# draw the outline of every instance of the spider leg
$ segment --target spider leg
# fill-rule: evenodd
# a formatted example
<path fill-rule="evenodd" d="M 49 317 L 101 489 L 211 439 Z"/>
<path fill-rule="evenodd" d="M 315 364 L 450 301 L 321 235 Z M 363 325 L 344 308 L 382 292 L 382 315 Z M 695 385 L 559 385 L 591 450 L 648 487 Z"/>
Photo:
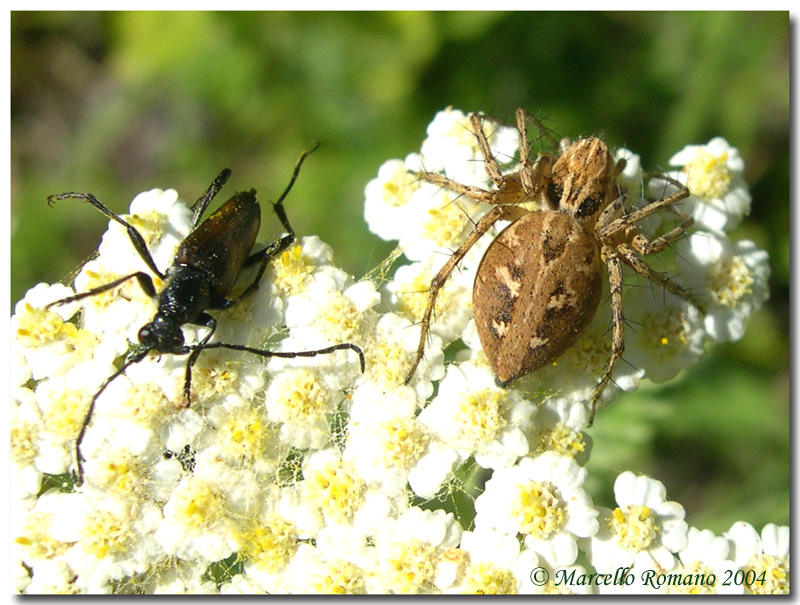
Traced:
<path fill-rule="evenodd" d="M 637 257 L 633 249 L 629 246 L 625 244 L 620 244 L 616 246 L 616 253 L 623 262 L 641 276 L 662 287 L 671 293 L 685 300 L 703 313 L 705 306 L 692 294 L 682 287 L 674 283 L 662 274 L 657 272 L 650 268 L 648 264 L 641 259 Z"/>
<path fill-rule="evenodd" d="M 483 116 L 474 113 L 469 117 L 483 157 L 485 170 L 492 181 L 501 189 L 506 180 L 500 171 L 498 163 L 491 150 L 485 133 L 483 129 Z"/>
<path fill-rule="evenodd" d="M 531 122 L 543 136 L 549 140 L 552 145 L 556 147 L 560 146 L 560 142 L 555 139 L 550 131 L 537 119 L 531 115 L 523 108 L 518 108 L 516 112 L 517 122 L 519 128 L 520 123 Z"/>
<path fill-rule="evenodd" d="M 409 384 L 423 356 L 427 338 L 430 331 L 430 323 L 438 293 L 453 270 L 482 235 L 488 231 L 494 223 L 507 217 L 507 209 L 503 206 L 496 206 L 479 220 L 470 234 L 439 271 L 431 282 L 430 287 L 428 303 L 421 322 L 421 328 L 418 346 L 410 369 L 403 384 Z"/>
<path fill-rule="evenodd" d="M 498 192 L 494 191 L 487 191 L 477 187 L 471 186 L 465 186 L 439 174 L 428 172 L 423 175 L 424 180 L 430 183 L 452 191 L 457 194 L 465 196 L 477 201 L 492 204 L 496 204 L 499 197 Z"/>
<path fill-rule="evenodd" d="M 673 205 L 683 200 L 689 196 L 690 192 L 686 187 L 676 180 L 666 176 L 659 177 L 680 188 L 676 192 L 659 200 L 650 203 L 624 216 L 618 218 L 603 226 L 598 229 L 598 237 L 605 239 L 612 238 L 621 233 L 626 231 L 633 225 L 639 221 L 662 209 Z"/>
<path fill-rule="evenodd" d="M 643 255 L 647 255 L 661 252 L 682 235 L 687 229 L 693 225 L 694 221 L 693 217 L 684 217 L 682 223 L 667 233 L 652 240 L 650 240 L 635 228 L 631 228 L 625 232 L 629 238 L 631 246 L 638 252 Z"/>
<path fill-rule="evenodd" d="M 520 172 L 519 173 L 521 182 L 524 190 L 532 195 L 535 190 L 533 175 L 533 165 L 530 159 L 530 144 L 527 134 L 527 112 L 522 108 L 518 108 L 516 112 L 517 126 L 519 134 Z"/>
<path fill-rule="evenodd" d="M 625 349 L 624 336 L 624 320 L 622 300 L 622 267 L 620 259 L 612 248 L 604 245 L 602 254 L 609 271 L 609 277 L 612 313 L 612 347 L 610 356 L 603 376 L 593 391 L 591 398 L 591 408 L 588 422 L 588 426 L 592 426 L 598 402 L 603 391 L 611 379 L 616 363 L 621 357 Z"/>
<path fill-rule="evenodd" d="M 519 179 L 526 199 L 538 199 L 546 209 L 553 210 L 558 210 L 558 201 L 549 199 L 546 195 L 539 195 L 545 188 L 545 183 L 550 176 L 555 159 L 552 154 L 543 154 L 538 156 L 535 161 L 531 161 L 531 150 L 527 132 L 527 122 L 531 120 L 542 133 L 551 138 L 549 134 L 539 122 L 530 116 L 524 108 L 518 108 L 516 114 L 519 137 L 520 162 Z"/>

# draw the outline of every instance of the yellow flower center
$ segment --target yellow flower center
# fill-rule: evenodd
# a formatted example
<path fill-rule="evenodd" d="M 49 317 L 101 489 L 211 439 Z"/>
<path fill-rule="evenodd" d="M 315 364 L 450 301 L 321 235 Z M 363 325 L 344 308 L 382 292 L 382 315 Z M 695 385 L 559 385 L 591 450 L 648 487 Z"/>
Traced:
<path fill-rule="evenodd" d="M 744 569 L 745 573 L 755 572 L 745 576 L 745 586 L 748 591 L 755 594 L 789 594 L 789 585 L 790 581 L 788 561 L 783 557 L 776 557 L 762 553 L 753 557 Z"/>
<path fill-rule="evenodd" d="M 520 528 L 520 533 L 542 539 L 547 539 L 560 530 L 564 523 L 566 508 L 556 487 L 546 482 L 535 482 L 531 481 L 517 486 L 517 493 L 515 501 L 510 512 L 512 518 L 516 520 Z"/>
<path fill-rule="evenodd" d="M 421 183 L 420 178 L 414 173 L 410 172 L 403 167 L 402 164 L 398 164 L 397 168 L 383 186 L 383 202 L 390 207 L 400 207 L 405 205 L 409 200 L 414 191 L 418 189 Z"/>
<path fill-rule="evenodd" d="M 424 231 L 429 239 L 433 240 L 437 246 L 452 247 L 454 243 L 460 241 L 467 225 L 471 224 L 469 215 L 461 205 L 451 200 L 449 195 L 446 195 L 441 207 L 428 209 L 428 215 L 423 223 Z"/>
<path fill-rule="evenodd" d="M 337 561 L 334 563 L 329 563 L 320 570 L 316 570 L 312 584 L 318 593 L 339 595 L 344 594 L 366 594 L 366 583 L 362 569 L 346 561 Z"/>
<path fill-rule="evenodd" d="M 322 468 L 315 469 L 306 479 L 304 487 L 304 492 L 308 501 L 321 508 L 326 517 L 335 522 L 340 523 L 350 519 L 362 503 L 366 487 L 364 481 L 353 474 L 348 463 L 330 464 Z"/>
<path fill-rule="evenodd" d="M 508 424 L 502 414 L 505 394 L 497 389 L 486 388 L 479 391 L 469 392 L 462 397 L 458 414 L 462 428 L 459 442 L 466 444 L 484 443 L 491 440 Z"/>
<path fill-rule="evenodd" d="M 413 540 L 394 544 L 388 556 L 384 571 L 388 586 L 395 594 L 408 594 L 428 592 L 432 591 L 436 567 L 436 549 L 425 541 Z"/>
<path fill-rule="evenodd" d="M 297 244 L 287 249 L 276 259 L 272 261 L 271 266 L 274 272 L 274 288 L 285 295 L 297 294 L 303 291 L 315 269 L 315 263 L 303 254 L 302 248 Z"/>
<path fill-rule="evenodd" d="M 559 422 L 553 429 L 546 429 L 541 432 L 537 452 L 553 451 L 565 456 L 572 458 L 584 451 L 586 446 L 583 433 L 575 431 Z"/>
<path fill-rule="evenodd" d="M 621 547 L 627 550 L 634 550 L 638 551 L 647 549 L 658 537 L 661 528 L 657 525 L 655 516 L 650 508 L 645 506 L 636 505 L 627 507 L 623 511 L 620 507 L 614 510 L 610 519 L 610 529 L 616 536 Z"/>
<path fill-rule="evenodd" d="M 110 555 L 125 553 L 133 544 L 136 538 L 134 532 L 130 528 L 114 515 L 105 511 L 96 511 L 87 522 L 83 532 L 82 548 L 100 559 Z"/>
<path fill-rule="evenodd" d="M 744 262 L 741 256 L 735 256 L 713 268 L 710 274 L 710 284 L 712 297 L 720 304 L 729 308 L 737 306 L 744 297 L 752 293 L 752 286 L 754 282 L 751 272 Z"/>
<path fill-rule="evenodd" d="M 463 592 L 469 594 L 517 594 L 517 585 L 516 578 L 509 570 L 500 568 L 490 562 L 478 562 L 470 565 L 466 572 L 463 584 Z"/>
<path fill-rule="evenodd" d="M 727 154 L 715 156 L 705 151 L 700 151 L 691 162 L 684 167 L 688 179 L 687 186 L 694 196 L 705 199 L 721 198 L 729 189 L 731 178 L 731 174 L 727 164 Z"/>
<path fill-rule="evenodd" d="M 243 545 L 241 555 L 249 558 L 253 564 L 269 573 L 276 573 L 283 569 L 297 550 L 298 538 L 297 529 L 293 523 L 278 515 L 271 515 L 264 523 L 253 527 L 247 532 L 243 532 L 239 537 L 239 541 Z"/>
<path fill-rule="evenodd" d="M 648 313 L 642 320 L 642 329 L 637 332 L 638 338 L 643 348 L 658 356 L 661 361 L 671 361 L 680 355 L 685 349 L 688 343 L 686 317 L 685 311 L 677 307 L 670 307 L 658 313 Z"/>

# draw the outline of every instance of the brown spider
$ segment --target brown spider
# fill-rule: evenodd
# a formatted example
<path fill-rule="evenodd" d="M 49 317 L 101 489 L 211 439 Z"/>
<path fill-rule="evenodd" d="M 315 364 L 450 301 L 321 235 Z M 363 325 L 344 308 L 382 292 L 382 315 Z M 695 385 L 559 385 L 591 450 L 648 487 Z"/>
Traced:
<path fill-rule="evenodd" d="M 677 188 L 676 192 L 626 214 L 615 181 L 625 165 L 624 159 L 615 162 L 604 141 L 596 137 L 581 138 L 574 142 L 562 140 L 557 154 L 543 154 L 532 160 L 526 125 L 530 121 L 555 143 L 544 127 L 523 109 L 516 110 L 516 125 L 519 132 L 520 170 L 512 174 L 502 174 L 488 143 L 481 114 L 469 116 L 489 176 L 497 188 L 491 191 L 460 184 L 441 175 L 428 172 L 423 175 L 424 180 L 480 202 L 491 204 L 495 207 L 478 221 L 474 229 L 432 280 L 428 302 L 422 321 L 419 345 L 406 382 L 411 380 L 423 354 L 437 294 L 467 251 L 499 220 L 513 221 L 491 242 L 478 268 L 473 291 L 473 304 L 477 330 L 486 356 L 501 387 L 556 360 L 575 343 L 593 319 L 601 299 L 603 264 L 608 268 L 612 313 L 612 349 L 604 374 L 592 393 L 589 426 L 593 421 L 596 405 L 624 349 L 622 293 L 622 262 L 638 274 L 701 309 L 693 296 L 649 267 L 639 256 L 659 253 L 684 233 L 694 220 L 673 209 L 683 220 L 677 227 L 651 241 L 640 233 L 635 223 L 688 197 L 689 189 L 669 176 L 657 175 Z M 519 204 L 533 200 L 542 210 L 528 211 Z"/>

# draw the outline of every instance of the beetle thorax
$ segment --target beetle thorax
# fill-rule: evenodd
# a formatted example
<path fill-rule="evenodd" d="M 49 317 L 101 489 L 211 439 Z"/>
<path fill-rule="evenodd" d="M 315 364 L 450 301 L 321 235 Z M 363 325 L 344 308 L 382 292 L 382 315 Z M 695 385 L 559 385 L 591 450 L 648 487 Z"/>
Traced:
<path fill-rule="evenodd" d="M 158 315 L 163 316 L 181 325 L 187 323 L 194 323 L 210 306 L 210 285 L 209 278 L 205 272 L 195 267 L 184 265 L 172 266 L 167 275 L 168 279 L 166 286 L 159 296 L 158 307 Z"/>

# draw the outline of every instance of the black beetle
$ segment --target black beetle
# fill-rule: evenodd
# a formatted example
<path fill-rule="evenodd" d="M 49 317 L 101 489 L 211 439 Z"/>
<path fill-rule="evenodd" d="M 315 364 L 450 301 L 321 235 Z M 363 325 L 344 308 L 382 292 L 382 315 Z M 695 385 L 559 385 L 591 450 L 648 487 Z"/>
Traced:
<path fill-rule="evenodd" d="M 169 269 L 163 274 L 156 265 L 141 234 L 125 220 L 110 210 L 93 195 L 73 192 L 48 196 L 48 204 L 71 198 L 86 201 L 110 219 L 123 225 L 136 251 L 151 271 L 166 283 L 158 298 L 158 309 L 152 321 L 143 326 L 138 333 L 139 346 L 130 353 L 121 367 L 108 377 L 93 396 L 76 441 L 77 485 L 82 485 L 83 472 L 80 446 L 98 398 L 106 388 L 130 366 L 142 360 L 148 353 L 189 355 L 185 371 L 184 394 L 187 407 L 190 401 L 192 367 L 204 349 L 223 348 L 248 352 L 264 357 L 311 357 L 349 348 L 358 354 L 362 373 L 365 367 L 363 351 L 356 344 L 344 343 L 317 350 L 297 352 L 276 352 L 227 343 L 209 343 L 218 322 L 206 311 L 227 309 L 256 290 L 269 262 L 295 242 L 296 238 L 282 204 L 293 186 L 305 157 L 316 149 L 316 145 L 300 155 L 288 185 L 273 207 L 287 233 L 260 251 L 250 254 L 260 227 L 261 213 L 255 190 L 237 193 L 201 223 L 203 213 L 231 175 L 230 169 L 224 169 L 193 205 L 192 231 L 181 243 Z M 142 289 L 151 297 L 157 297 L 152 277 L 147 272 L 138 271 L 91 290 L 50 303 L 47 307 L 69 303 L 107 291 L 132 278 L 136 278 Z M 234 299 L 229 296 L 243 268 L 257 264 L 259 269 L 252 283 Z M 204 326 L 210 329 L 200 342 L 194 345 L 185 345 L 181 327 L 185 324 Z"/>

